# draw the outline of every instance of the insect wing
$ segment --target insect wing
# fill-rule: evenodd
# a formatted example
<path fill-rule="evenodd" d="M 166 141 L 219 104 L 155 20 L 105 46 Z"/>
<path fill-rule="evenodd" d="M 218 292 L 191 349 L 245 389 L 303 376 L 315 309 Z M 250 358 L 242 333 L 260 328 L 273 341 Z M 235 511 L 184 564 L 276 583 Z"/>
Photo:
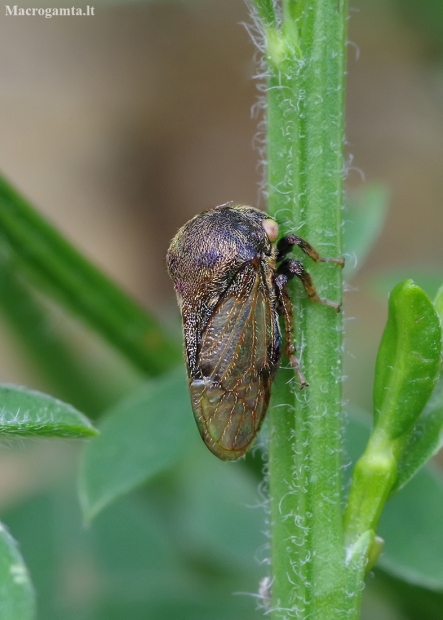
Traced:
<path fill-rule="evenodd" d="M 201 435 L 209 449 L 222 460 L 233 460 L 245 454 L 261 427 L 269 402 L 271 385 L 276 368 L 279 351 L 279 330 L 275 312 L 265 284 L 261 281 L 260 269 L 249 263 L 236 277 L 216 308 L 202 336 L 198 362 L 203 378 L 190 382 L 191 401 L 194 413 Z"/>

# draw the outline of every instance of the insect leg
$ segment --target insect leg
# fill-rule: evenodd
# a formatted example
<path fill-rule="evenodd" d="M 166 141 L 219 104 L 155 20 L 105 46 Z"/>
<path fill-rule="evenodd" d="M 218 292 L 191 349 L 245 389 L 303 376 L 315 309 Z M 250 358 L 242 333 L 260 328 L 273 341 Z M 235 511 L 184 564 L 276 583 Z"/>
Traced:
<path fill-rule="evenodd" d="M 316 290 L 311 277 L 304 267 L 302 263 L 296 260 L 291 260 L 287 259 L 278 266 L 277 273 L 286 276 L 287 280 L 289 280 L 296 276 L 300 279 L 307 294 L 310 300 L 327 305 L 339 312 L 342 304 L 331 301 L 324 298 L 320 298 Z"/>
<path fill-rule="evenodd" d="M 298 377 L 301 389 L 309 385 L 300 368 L 299 363 L 295 355 L 296 351 L 293 341 L 293 320 L 292 305 L 288 289 L 287 284 L 289 278 L 286 274 L 280 273 L 275 277 L 275 282 L 279 305 L 278 306 L 279 313 L 284 317 L 285 329 L 285 352 Z"/>
<path fill-rule="evenodd" d="M 281 261 L 289 252 L 291 252 L 294 246 L 298 246 L 303 252 L 316 262 L 330 262 L 335 263 L 343 267 L 344 265 L 344 258 L 322 258 L 312 245 L 303 239 L 295 235 L 288 235 L 279 240 L 277 247 L 278 252 L 277 257 L 277 261 Z"/>

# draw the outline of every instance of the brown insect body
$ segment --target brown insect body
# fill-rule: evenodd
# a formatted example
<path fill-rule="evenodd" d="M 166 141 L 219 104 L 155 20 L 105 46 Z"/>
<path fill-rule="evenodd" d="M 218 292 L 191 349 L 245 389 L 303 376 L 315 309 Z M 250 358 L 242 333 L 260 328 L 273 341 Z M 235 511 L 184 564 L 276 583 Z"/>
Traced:
<path fill-rule="evenodd" d="M 286 351 L 299 375 L 301 386 L 308 385 L 299 370 L 292 342 L 292 312 L 287 289 L 287 280 L 295 275 L 299 276 L 311 298 L 337 307 L 338 305 L 318 298 L 309 276 L 298 261 L 284 261 L 278 269 L 277 264 L 296 243 L 315 260 L 322 260 L 311 246 L 297 237 L 286 237 L 275 246 L 278 230 L 276 222 L 264 213 L 251 207 L 224 205 L 197 215 L 181 228 L 172 241 L 167 256 L 168 270 L 173 281 L 182 316 L 189 387 L 193 411 L 201 435 L 208 448 L 222 460 L 233 460 L 245 454 L 260 430 L 269 402 L 271 385 L 278 367 L 281 339 L 278 318 L 279 312 L 286 317 Z"/>

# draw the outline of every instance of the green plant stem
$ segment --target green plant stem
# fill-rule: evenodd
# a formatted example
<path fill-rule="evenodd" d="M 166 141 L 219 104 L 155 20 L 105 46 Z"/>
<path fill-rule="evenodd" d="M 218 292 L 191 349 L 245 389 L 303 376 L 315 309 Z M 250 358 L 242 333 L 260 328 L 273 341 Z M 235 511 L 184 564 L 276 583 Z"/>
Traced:
<path fill-rule="evenodd" d="M 294 284 L 298 358 L 310 386 L 301 393 L 292 370 L 282 369 L 277 377 L 271 405 L 271 428 L 269 478 L 271 501 L 272 567 L 272 619 L 279 620 L 290 618 L 319 618 L 330 620 L 352 617 L 345 587 L 344 551 L 341 506 L 341 317 L 328 307 L 310 303 L 300 291 L 299 283 Z M 278 219 L 284 234 L 290 230 L 309 240 L 324 256 L 340 256 L 343 165 L 343 127 L 345 52 L 347 3 L 328 0 L 306 0 L 296 3 L 284 2 L 283 23 L 280 31 L 267 31 L 267 56 L 269 73 L 267 97 L 268 204 L 270 213 Z M 341 274 L 336 265 L 309 265 L 308 269 L 322 297 L 339 301 L 341 294 Z M 357 593 L 361 585 L 357 576 L 353 587 Z"/>
<path fill-rule="evenodd" d="M 139 306 L 117 286 L 88 261 L 19 195 L 5 180 L 0 178 L 0 224 L 3 234 L 16 255 L 19 268 L 34 281 L 45 286 L 48 292 L 63 302 L 66 307 L 77 314 L 124 354 L 142 371 L 153 375 L 164 371 L 180 358 L 179 348 L 165 335 L 158 322 Z"/>
<path fill-rule="evenodd" d="M 406 439 L 389 439 L 383 429 L 375 428 L 370 438 L 364 453 L 357 462 L 354 469 L 351 486 L 344 518 L 345 536 L 345 543 L 347 547 L 354 544 L 358 537 L 368 530 L 376 531 L 381 512 L 391 492 L 397 477 L 397 464 L 405 445 Z"/>
<path fill-rule="evenodd" d="M 364 576 L 376 562 L 381 552 L 383 541 L 375 536 L 376 530 L 381 513 L 395 483 L 397 475 L 397 463 L 404 449 L 406 438 L 389 439 L 383 429 L 375 427 L 364 453 L 355 466 L 344 518 L 344 530 L 346 554 L 347 584 L 346 589 L 355 595 L 348 599 L 349 617 L 358 618 L 361 605 L 362 583 Z"/>

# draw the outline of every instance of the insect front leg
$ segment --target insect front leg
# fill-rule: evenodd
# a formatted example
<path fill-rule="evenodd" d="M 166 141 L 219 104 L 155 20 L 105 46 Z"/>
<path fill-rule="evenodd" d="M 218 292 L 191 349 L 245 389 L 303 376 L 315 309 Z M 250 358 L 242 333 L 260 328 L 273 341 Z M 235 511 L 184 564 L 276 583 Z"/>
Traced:
<path fill-rule="evenodd" d="M 341 303 L 334 302 L 324 298 L 319 297 L 311 277 L 304 267 L 302 263 L 296 260 L 290 260 L 288 259 L 281 263 L 277 269 L 277 273 L 285 276 L 287 280 L 289 280 L 296 276 L 300 279 L 307 294 L 310 300 L 319 303 L 326 305 L 332 308 L 337 312 L 339 312 L 341 307 Z"/>
<path fill-rule="evenodd" d="M 298 376 L 301 390 L 309 385 L 300 368 L 299 362 L 295 355 L 296 351 L 293 341 L 293 318 L 292 305 L 287 284 L 289 279 L 287 275 L 280 272 L 275 278 L 275 282 L 279 305 L 278 306 L 278 313 L 284 317 L 285 329 L 285 353 Z"/>
<path fill-rule="evenodd" d="M 324 258 L 320 256 L 316 249 L 303 239 L 295 235 L 288 235 L 282 238 L 281 238 L 277 245 L 278 254 L 277 255 L 277 261 L 283 260 L 289 252 L 291 252 L 294 246 L 298 246 L 303 252 L 316 262 L 330 262 L 335 263 L 343 267 L 344 265 L 344 258 Z"/>

